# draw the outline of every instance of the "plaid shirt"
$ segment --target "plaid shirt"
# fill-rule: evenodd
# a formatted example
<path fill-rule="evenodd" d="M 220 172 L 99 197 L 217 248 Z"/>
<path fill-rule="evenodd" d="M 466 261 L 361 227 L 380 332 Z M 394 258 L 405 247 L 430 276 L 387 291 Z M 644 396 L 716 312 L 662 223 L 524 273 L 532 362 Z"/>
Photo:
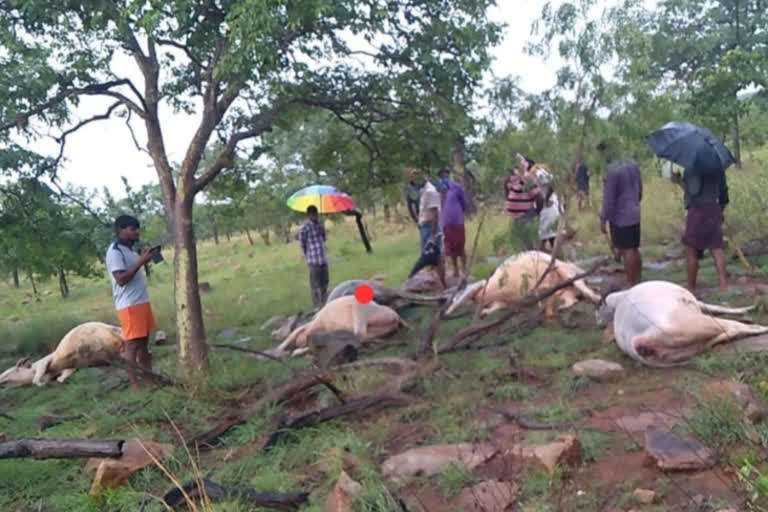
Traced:
<path fill-rule="evenodd" d="M 317 223 L 307 220 L 302 226 L 299 231 L 297 237 L 300 243 L 306 259 L 307 263 L 311 265 L 320 265 L 327 264 L 325 243 L 326 239 L 326 233 L 324 228 L 319 222 Z"/>

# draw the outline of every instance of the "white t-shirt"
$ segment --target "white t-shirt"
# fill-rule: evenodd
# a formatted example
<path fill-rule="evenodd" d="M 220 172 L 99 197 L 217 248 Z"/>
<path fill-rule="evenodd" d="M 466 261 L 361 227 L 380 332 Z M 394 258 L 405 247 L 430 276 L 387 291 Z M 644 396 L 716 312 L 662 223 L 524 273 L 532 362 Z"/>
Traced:
<path fill-rule="evenodd" d="M 433 220 L 428 212 L 432 208 L 437 208 L 437 219 L 439 219 L 441 204 L 441 198 L 439 193 L 428 179 L 421 191 L 419 211 L 418 222 L 420 225 Z"/>

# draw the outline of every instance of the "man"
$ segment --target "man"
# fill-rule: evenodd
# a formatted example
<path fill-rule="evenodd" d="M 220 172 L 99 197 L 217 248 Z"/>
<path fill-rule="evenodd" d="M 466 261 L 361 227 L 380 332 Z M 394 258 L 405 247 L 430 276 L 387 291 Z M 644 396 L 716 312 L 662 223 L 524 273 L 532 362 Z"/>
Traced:
<path fill-rule="evenodd" d="M 157 248 L 144 248 L 139 255 L 132 249 L 139 239 L 140 231 L 139 221 L 131 216 L 123 215 L 116 218 L 115 223 L 116 238 L 110 245 L 107 251 L 105 260 L 112 287 L 113 299 L 125 341 L 121 355 L 129 362 L 151 371 L 151 356 L 148 349 L 149 335 L 156 327 L 145 279 L 140 269 L 150 261 L 157 252 Z M 128 371 L 132 392 L 137 393 L 139 388 L 135 370 L 129 367 Z"/>
<path fill-rule="evenodd" d="M 687 287 L 694 294 L 699 264 L 698 259 L 703 256 L 703 251 L 709 249 L 713 257 L 718 275 L 720 292 L 727 292 L 726 267 L 723 249 L 723 233 L 722 228 L 725 208 L 729 202 L 728 187 L 724 169 L 707 173 L 699 167 L 692 169 L 686 169 L 681 177 L 679 173 L 672 173 L 671 181 L 684 189 L 684 206 L 687 211 L 685 232 L 682 237 L 682 242 L 686 246 L 687 266 Z"/>
<path fill-rule="evenodd" d="M 589 205 L 589 179 L 588 168 L 582 156 L 580 156 L 577 161 L 576 180 L 578 198 L 578 205 L 580 210 L 583 209 L 585 204 Z"/>
<path fill-rule="evenodd" d="M 414 168 L 407 168 L 406 173 L 411 186 L 419 190 L 418 217 L 417 221 L 420 240 L 420 253 L 423 253 L 428 242 L 433 242 L 439 250 L 442 246 L 442 235 L 439 224 L 441 204 L 440 194 L 431 182 L 423 177 L 420 171 Z M 444 291 L 447 287 L 445 280 L 444 260 L 441 253 L 436 270 L 441 288 Z"/>
<path fill-rule="evenodd" d="M 641 217 L 640 204 L 642 197 L 642 177 L 637 163 L 633 160 L 620 160 L 615 157 L 613 148 L 609 147 L 605 142 L 601 140 L 596 149 L 603 155 L 607 167 L 603 181 L 603 199 L 600 217 L 600 228 L 602 233 L 607 234 L 610 224 L 610 237 L 612 246 L 618 250 L 622 259 L 629 287 L 633 286 L 641 281 L 642 262 L 639 250 L 640 240 L 640 221 Z"/>
<path fill-rule="evenodd" d="M 451 258 L 453 269 L 453 276 L 459 278 L 459 261 L 461 265 L 461 275 L 466 275 L 465 235 L 464 216 L 466 209 L 466 201 L 463 189 L 459 184 L 450 180 L 450 172 L 448 168 L 442 168 L 439 173 L 442 201 L 440 222 L 444 235 L 445 255 Z"/>
<path fill-rule="evenodd" d="M 326 253 L 326 232 L 323 225 L 319 221 L 317 208 L 311 204 L 307 209 L 308 220 L 302 226 L 297 235 L 303 253 L 309 269 L 310 285 L 313 305 L 317 310 L 325 303 L 327 296 L 327 291 L 329 280 L 329 274 Z"/>

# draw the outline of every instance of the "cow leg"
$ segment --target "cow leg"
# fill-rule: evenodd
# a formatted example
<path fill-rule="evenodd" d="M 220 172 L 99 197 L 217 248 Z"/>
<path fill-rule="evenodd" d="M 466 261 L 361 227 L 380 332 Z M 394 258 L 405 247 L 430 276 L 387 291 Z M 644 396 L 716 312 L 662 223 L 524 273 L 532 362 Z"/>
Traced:
<path fill-rule="evenodd" d="M 76 368 L 69 368 L 64 370 L 63 370 L 57 379 L 56 378 L 57 382 L 62 383 L 70 377 L 76 370 Z"/>
<path fill-rule="evenodd" d="M 615 334 L 614 327 L 613 323 L 610 323 L 604 330 L 602 339 L 603 343 L 607 344 L 613 342 L 615 339 Z"/>
<path fill-rule="evenodd" d="M 481 311 L 481 317 L 484 317 L 492 313 L 502 309 L 506 308 L 506 304 L 504 304 L 498 301 L 494 301 L 486 307 Z"/>

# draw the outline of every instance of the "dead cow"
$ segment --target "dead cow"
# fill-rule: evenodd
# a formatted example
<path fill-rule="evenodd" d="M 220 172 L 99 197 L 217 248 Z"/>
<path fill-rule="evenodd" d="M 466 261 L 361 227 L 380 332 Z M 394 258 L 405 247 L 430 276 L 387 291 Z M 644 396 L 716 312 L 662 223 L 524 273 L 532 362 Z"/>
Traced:
<path fill-rule="evenodd" d="M 32 383 L 38 386 L 42 386 L 53 378 L 62 383 L 68 378 L 79 368 L 83 368 L 109 359 L 119 354 L 124 340 L 122 336 L 120 327 L 99 322 L 87 322 L 73 328 L 64 336 L 53 352 L 30 365 L 25 361 L 21 361 L 11 368 L 0 374 L 0 384 L 22 385 Z"/>
<path fill-rule="evenodd" d="M 519 299 L 538 282 L 551 261 L 551 255 L 538 251 L 528 251 L 510 257 L 500 264 L 489 279 L 479 281 L 468 286 L 462 293 L 457 295 L 445 314 L 450 314 L 466 301 L 481 302 L 483 307 L 480 316 L 485 316 L 493 312 L 506 308 Z M 546 302 L 546 313 L 549 318 L 553 316 L 556 301 L 560 301 L 559 309 L 569 308 L 579 301 L 579 294 L 597 306 L 601 297 L 588 287 L 582 279 L 575 281 L 572 286 L 565 287 L 551 296 Z M 539 288 L 541 290 L 552 287 L 577 275 L 583 273 L 582 269 L 572 263 L 557 260 L 553 267 L 543 280 Z"/>
<path fill-rule="evenodd" d="M 402 318 L 392 309 L 372 301 L 366 304 L 360 304 L 354 296 L 342 296 L 326 303 L 324 307 L 315 315 L 311 322 L 296 328 L 283 342 L 270 352 L 275 356 L 280 357 L 288 346 L 295 343 L 298 348 L 292 355 L 299 355 L 308 351 L 307 340 L 311 334 L 338 331 L 350 331 L 355 333 L 362 342 L 382 337 L 394 332 L 401 326 L 408 327 Z"/>
<path fill-rule="evenodd" d="M 707 314 L 745 314 L 755 307 L 731 308 L 708 304 L 700 301 L 688 290 L 674 283 L 663 281 L 646 281 L 629 289 L 608 294 L 598 308 L 598 325 L 602 327 L 612 325 L 613 330 L 609 339 L 613 337 L 622 351 L 630 357 L 644 364 L 657 367 L 674 366 L 685 362 L 696 355 L 719 343 L 768 332 L 768 327 L 748 324 L 732 320 L 716 318 Z"/>

